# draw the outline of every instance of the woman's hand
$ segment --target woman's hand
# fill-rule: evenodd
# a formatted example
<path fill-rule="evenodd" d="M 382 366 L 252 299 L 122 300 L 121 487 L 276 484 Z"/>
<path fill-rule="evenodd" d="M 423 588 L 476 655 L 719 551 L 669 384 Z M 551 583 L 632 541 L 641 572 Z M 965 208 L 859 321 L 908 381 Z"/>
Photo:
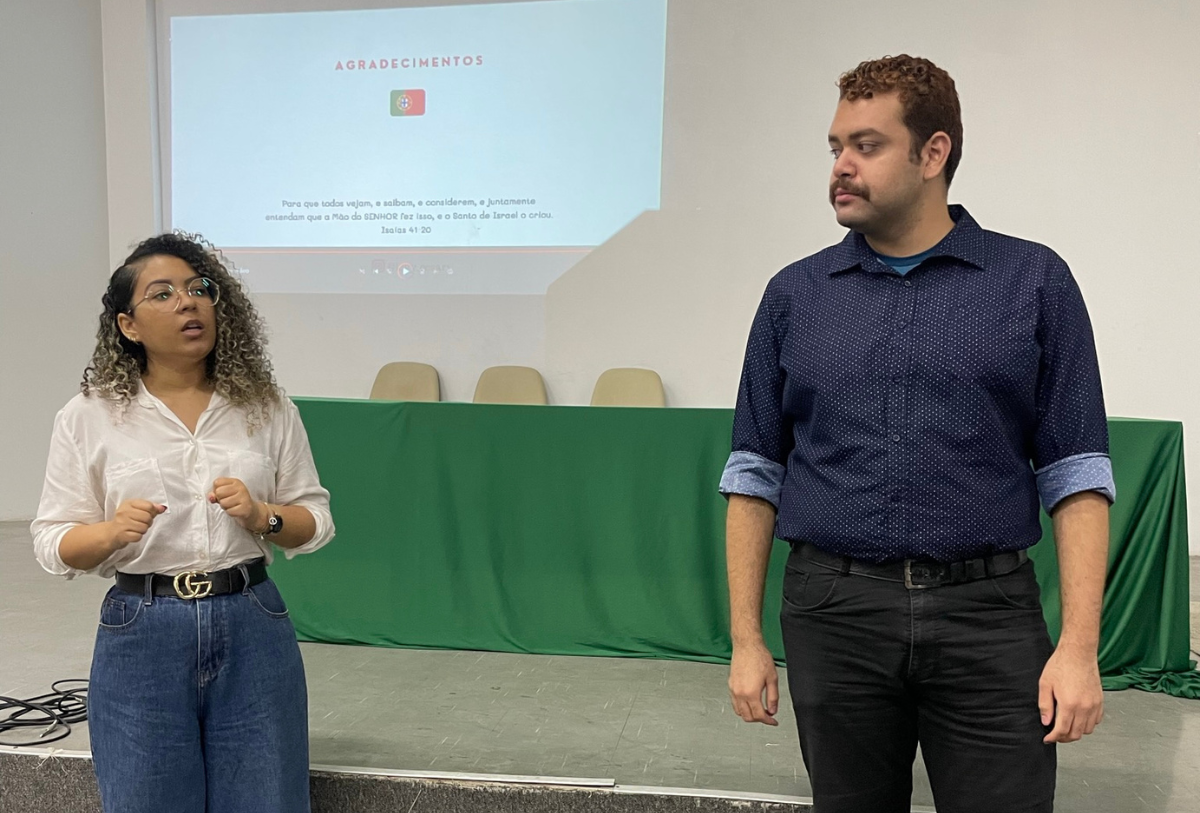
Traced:
<path fill-rule="evenodd" d="M 158 516 L 167 511 L 167 506 L 146 500 L 132 499 L 119 503 L 112 520 L 98 523 L 77 525 L 68 530 L 59 543 L 59 556 L 68 567 L 83 571 L 92 570 L 120 550 L 140 542 Z"/>
<path fill-rule="evenodd" d="M 117 508 L 113 520 L 109 523 L 110 535 L 110 554 L 131 544 L 138 543 L 149 529 L 155 518 L 167 510 L 166 506 L 139 499 L 122 501 Z"/>
<path fill-rule="evenodd" d="M 269 510 L 265 503 L 257 502 L 253 499 L 244 483 L 236 478 L 218 478 L 214 483 L 213 491 L 208 495 L 209 502 L 217 504 L 242 527 L 253 533 L 262 533 L 266 530 L 269 519 Z"/>

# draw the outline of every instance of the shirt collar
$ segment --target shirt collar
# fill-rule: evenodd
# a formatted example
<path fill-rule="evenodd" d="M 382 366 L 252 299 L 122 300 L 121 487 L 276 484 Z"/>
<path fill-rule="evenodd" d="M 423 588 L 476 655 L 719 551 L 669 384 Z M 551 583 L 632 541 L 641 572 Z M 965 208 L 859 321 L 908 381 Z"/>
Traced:
<path fill-rule="evenodd" d="M 157 399 L 149 393 L 144 385 L 139 385 L 135 400 L 140 407 L 151 409 L 156 409 L 156 403 Z"/>
<path fill-rule="evenodd" d="M 929 257 L 947 256 L 961 261 L 981 270 L 985 267 L 985 233 L 962 205 L 950 205 L 949 213 L 955 225 L 942 241 L 931 249 Z M 875 265 L 882 265 L 862 234 L 852 230 L 834 249 L 833 258 L 828 270 L 830 275 L 856 268 L 870 269 Z"/>

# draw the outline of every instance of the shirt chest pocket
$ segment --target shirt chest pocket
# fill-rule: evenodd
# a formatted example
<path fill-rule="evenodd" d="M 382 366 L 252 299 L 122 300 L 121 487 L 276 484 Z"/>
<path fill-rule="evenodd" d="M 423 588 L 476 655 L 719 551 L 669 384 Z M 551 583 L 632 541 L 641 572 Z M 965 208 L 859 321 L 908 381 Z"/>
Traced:
<path fill-rule="evenodd" d="M 256 500 L 269 502 L 274 498 L 276 467 L 272 458 L 250 451 L 239 451 L 231 454 L 229 459 L 228 476 L 242 481 L 246 486 L 252 498 Z"/>
<path fill-rule="evenodd" d="M 112 519 L 121 502 L 129 500 L 146 500 L 159 505 L 168 505 L 166 490 L 158 461 L 154 458 L 142 458 L 122 462 L 105 469 L 105 516 Z"/>
<path fill-rule="evenodd" d="M 989 391 L 1024 395 L 1036 381 L 1040 352 L 1036 337 L 1037 311 L 1030 303 L 993 311 L 965 306 L 957 309 L 940 340 L 929 343 L 930 361 L 953 381 L 982 388 Z"/>

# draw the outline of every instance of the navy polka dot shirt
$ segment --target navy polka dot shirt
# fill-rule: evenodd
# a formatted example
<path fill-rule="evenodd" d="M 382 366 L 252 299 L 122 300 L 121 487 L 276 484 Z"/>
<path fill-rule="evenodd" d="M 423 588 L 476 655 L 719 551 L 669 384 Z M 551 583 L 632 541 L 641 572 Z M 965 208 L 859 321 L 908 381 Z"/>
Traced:
<path fill-rule="evenodd" d="M 902 276 L 879 260 L 861 235 L 851 231 L 841 243 L 786 267 L 770 281 L 751 328 L 735 414 L 732 453 L 721 480 L 721 493 L 764 497 L 778 508 L 776 536 L 789 541 L 808 541 L 827 551 L 873 562 L 917 558 L 953 561 L 1030 546 L 1040 539 L 1039 500 L 1048 510 L 1069 494 L 1093 490 L 1115 499 L 1105 411 L 1092 330 L 1082 296 L 1065 262 L 1045 246 L 982 229 L 961 206 L 950 207 L 956 226 L 915 269 Z"/>

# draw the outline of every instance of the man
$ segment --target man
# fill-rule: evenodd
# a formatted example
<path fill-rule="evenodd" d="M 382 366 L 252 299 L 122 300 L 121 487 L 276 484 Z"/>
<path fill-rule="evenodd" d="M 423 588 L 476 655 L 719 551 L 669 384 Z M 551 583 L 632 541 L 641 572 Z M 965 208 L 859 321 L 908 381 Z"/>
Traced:
<path fill-rule="evenodd" d="M 960 106 L 952 78 L 928 60 L 901 56 L 863 63 L 840 79 L 840 99 L 828 138 L 834 161 L 829 197 L 839 223 L 852 230 L 841 243 L 787 267 L 771 280 L 751 328 L 735 417 L 733 451 L 720 485 L 729 498 L 727 546 L 733 652 L 729 683 L 734 709 L 745 720 L 774 725 L 778 701 L 777 673 L 761 633 L 762 593 L 773 534 L 791 543 L 781 617 L 789 686 L 817 813 L 889 813 L 910 808 L 912 763 L 919 742 L 939 813 L 1053 810 L 1057 743 L 1076 741 L 1100 723 L 1103 700 L 1097 662 L 1099 619 L 1106 565 L 1109 503 L 1114 497 L 1104 406 L 1091 326 L 1080 292 L 1064 262 L 1047 247 L 983 230 L 963 208 L 946 203 L 963 144 Z M 1063 628 L 1057 649 L 1049 641 L 1028 548 L 1039 540 L 1038 498 L 1053 517 L 1062 582 Z"/>

